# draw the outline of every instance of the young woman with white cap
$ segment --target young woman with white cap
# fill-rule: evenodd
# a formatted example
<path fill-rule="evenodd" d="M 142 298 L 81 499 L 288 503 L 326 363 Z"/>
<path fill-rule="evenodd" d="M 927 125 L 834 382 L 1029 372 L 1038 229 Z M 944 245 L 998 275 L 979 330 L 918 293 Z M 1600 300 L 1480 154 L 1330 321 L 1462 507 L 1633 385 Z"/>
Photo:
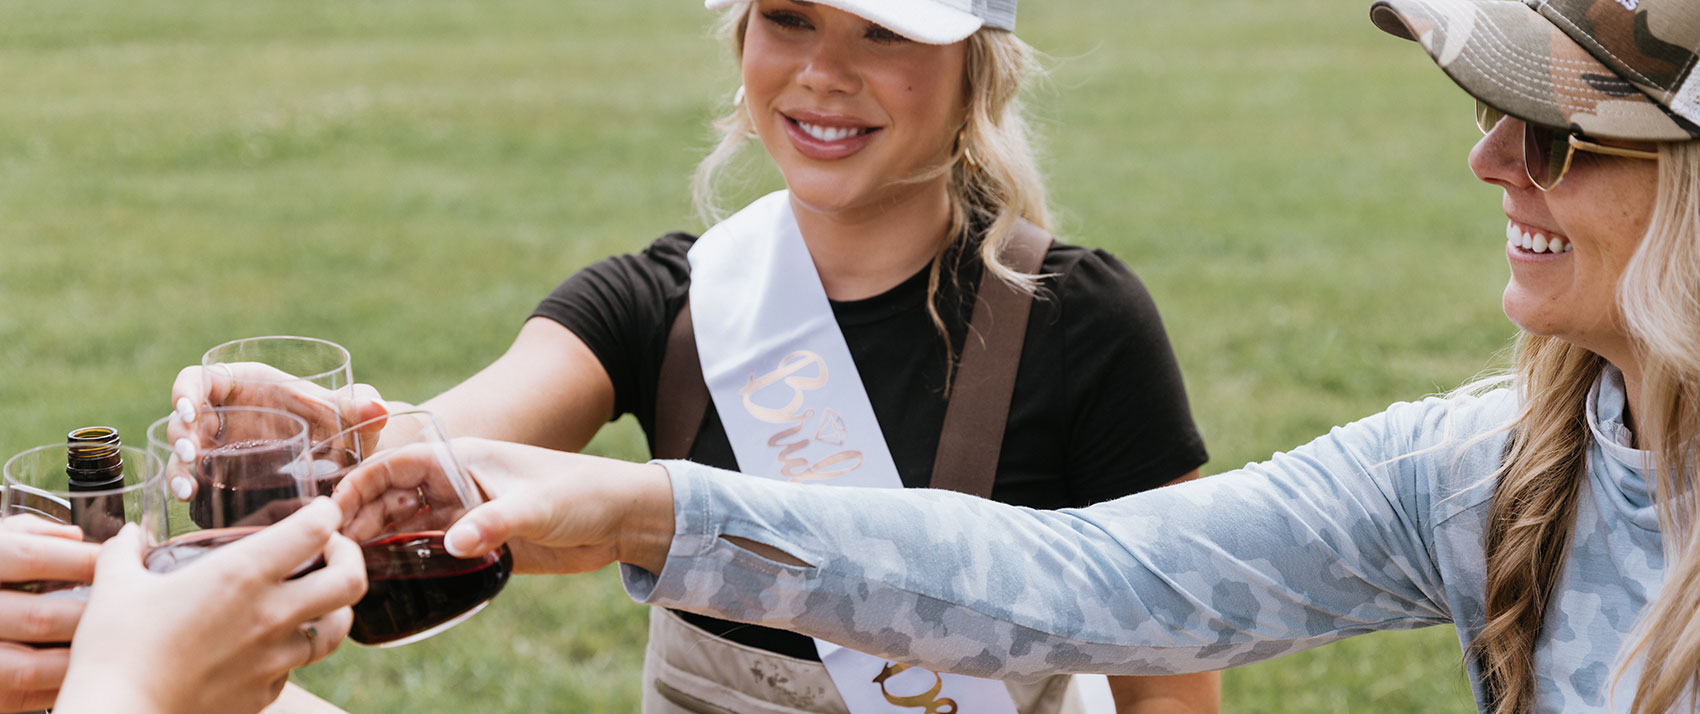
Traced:
<path fill-rule="evenodd" d="M 656 454 L 793 481 L 838 485 L 951 488 L 1037 508 L 1077 507 L 1195 477 L 1206 457 L 1170 346 L 1150 297 L 1128 268 L 1105 252 L 1054 243 L 1044 231 L 1047 207 L 1017 95 L 1032 58 L 1014 34 L 1015 0 L 707 0 L 708 8 L 726 8 L 724 24 L 744 80 L 729 113 L 717 123 L 723 139 L 698 170 L 698 205 L 711 206 L 721 169 L 739 149 L 758 143 L 778 168 L 786 187 L 717 222 L 701 237 L 671 233 L 638 254 L 603 260 L 567 280 L 539 306 L 506 355 L 469 380 L 426 403 L 452 432 L 567 450 L 581 449 L 605 422 L 629 413 L 641 423 Z M 643 685 L 644 712 L 913 712 L 901 692 L 920 672 L 878 677 L 890 663 L 794 633 L 657 609 L 653 614 Z M 980 714 L 1056 713 L 1070 696 L 1067 677 L 1011 683 L 944 676 L 940 695 Z M 1110 684 L 1121 712 L 1215 712 L 1218 692 L 1215 674 L 1118 679 Z M 188 369 L 172 398 L 203 404 L 220 394 Z M 519 553 L 518 570 L 548 569 Z"/>
<path fill-rule="evenodd" d="M 711 208 L 720 168 L 738 150 L 758 142 L 783 175 L 786 188 L 724 219 L 701 238 L 677 234 L 661 238 L 640 255 L 611 259 L 570 279 L 543 303 L 509 354 L 485 373 L 428 404 L 456 420 L 498 411 L 504 424 L 570 415 L 576 429 L 543 434 L 464 427 L 461 432 L 576 450 L 609 417 L 635 412 L 658 454 L 797 481 L 870 486 L 941 487 L 948 406 L 998 381 L 971 368 L 964 353 L 992 327 L 970 319 L 981 284 L 1032 303 L 1025 326 L 1015 305 L 992 316 L 1020 328 L 1018 370 L 1006 387 L 1004 437 L 981 428 L 960 437 L 993 456 L 982 495 L 1034 507 L 1080 506 L 1194 476 L 1205 457 L 1165 335 L 1147 294 L 1128 270 L 1107 254 L 1064 245 L 1031 248 L 1043 260 L 1019 269 L 1011 263 L 1019 235 L 1044 242 L 1045 201 L 1016 96 L 1030 56 L 1012 33 L 1015 2 L 708 1 L 708 8 L 728 8 L 725 24 L 744 79 L 731 111 L 718 123 L 723 139 L 697 173 L 698 204 Z M 901 712 L 874 678 L 885 662 L 789 632 L 657 609 L 652 618 L 643 687 L 646 712 Z M 947 678 L 942 689 L 989 712 L 1051 712 L 1063 706 L 1066 679 L 1008 684 Z M 1196 677 L 1114 682 L 1123 711 L 1215 711 L 1215 680 Z M 589 395 L 514 411 L 498 396 L 534 388 L 537 373 L 511 367 L 548 360 L 562 392 Z M 682 400 L 669 353 L 695 347 L 700 359 L 682 362 L 713 408 Z M 1132 441 L 1112 437 L 1110 422 L 1132 405 L 1147 432 Z M 789 391 L 789 381 L 814 378 L 823 386 Z M 781 415 L 759 409 L 787 405 L 794 393 L 800 401 Z M 682 428 L 668 425 L 679 413 L 697 416 Z M 752 393 L 747 386 L 766 377 L 770 386 Z"/>
<path fill-rule="evenodd" d="M 1457 630 L 1480 712 L 1695 712 L 1700 691 L 1700 268 L 1700 10 L 1688 0 L 1378 0 L 1371 11 L 1379 28 L 1419 43 L 1475 101 L 1483 137 L 1468 158 L 1476 177 L 1503 190 L 1510 277 L 1502 308 L 1521 331 L 1514 372 L 1449 396 L 1396 405 L 1267 462 L 1191 483 L 1070 511 L 1036 512 L 940 492 L 873 492 L 857 498 L 727 474 L 686 462 L 632 465 L 480 440 L 461 444 L 493 499 L 449 531 L 450 549 L 471 555 L 507 540 L 564 573 L 622 561 L 629 592 L 643 602 L 804 632 L 902 661 L 987 677 L 1036 676 L 1059 672 L 1142 674 L 1201 671 L 1256 662 L 1370 631 L 1450 624 Z M 343 482 L 344 509 L 432 477 L 429 463 L 401 453 Z"/>

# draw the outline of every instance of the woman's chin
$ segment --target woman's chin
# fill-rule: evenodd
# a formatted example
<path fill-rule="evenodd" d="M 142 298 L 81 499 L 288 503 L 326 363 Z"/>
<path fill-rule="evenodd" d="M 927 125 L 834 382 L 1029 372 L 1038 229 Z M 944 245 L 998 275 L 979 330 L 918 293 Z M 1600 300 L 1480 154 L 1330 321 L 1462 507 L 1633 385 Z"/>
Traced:
<path fill-rule="evenodd" d="M 1562 336 L 1572 331 L 1574 327 L 1566 317 L 1568 313 L 1555 299 L 1530 294 L 1521 290 L 1513 283 L 1507 287 L 1502 297 L 1502 311 L 1511 323 L 1524 333 L 1541 336 Z"/>
<path fill-rule="evenodd" d="M 810 211 L 818 213 L 836 213 L 852 209 L 867 202 L 866 192 L 861 190 L 842 176 L 826 175 L 808 175 L 794 178 L 788 177 L 787 187 L 794 202 Z"/>
<path fill-rule="evenodd" d="M 1540 302 L 1527 295 L 1514 280 L 1505 289 L 1502 296 L 1502 311 L 1511 323 L 1523 332 L 1538 335 L 1552 334 L 1540 315 L 1536 305 L 1529 304 Z"/>

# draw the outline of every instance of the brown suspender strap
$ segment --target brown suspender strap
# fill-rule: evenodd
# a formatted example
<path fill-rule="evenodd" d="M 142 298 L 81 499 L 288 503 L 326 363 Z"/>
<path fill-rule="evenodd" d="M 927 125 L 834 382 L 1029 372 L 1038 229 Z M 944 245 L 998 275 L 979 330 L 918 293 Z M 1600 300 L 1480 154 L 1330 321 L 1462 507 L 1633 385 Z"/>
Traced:
<path fill-rule="evenodd" d="M 983 270 L 970 323 L 951 390 L 929 486 L 987 498 L 991 494 L 1033 298 Z M 1053 239 L 1047 233 L 1025 220 L 1020 221 L 1000 255 L 1004 263 L 1020 273 L 1036 274 Z"/>
<path fill-rule="evenodd" d="M 658 380 L 655 417 L 656 431 L 653 447 L 653 457 L 659 459 L 685 459 L 689 457 L 696 437 L 705 419 L 710 400 L 710 394 L 702 374 L 687 297 L 686 302 L 677 313 L 669 333 Z"/>
<path fill-rule="evenodd" d="M 930 486 L 986 497 L 991 493 L 1033 297 L 983 271 L 943 425 Z M 711 402 L 699 362 L 687 300 L 677 314 L 671 327 L 660 371 L 656 399 L 654 457 L 660 459 L 687 459 Z M 1046 232 L 1023 220 L 1019 223 L 1001 255 L 1005 264 L 1022 273 L 1037 274 L 1052 239 Z"/>

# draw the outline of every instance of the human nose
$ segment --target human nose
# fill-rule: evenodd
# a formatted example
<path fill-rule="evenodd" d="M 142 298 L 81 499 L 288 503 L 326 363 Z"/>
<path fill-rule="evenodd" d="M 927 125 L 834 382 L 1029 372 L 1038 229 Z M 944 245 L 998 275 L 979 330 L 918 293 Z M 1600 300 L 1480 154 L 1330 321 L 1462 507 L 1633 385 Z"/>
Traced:
<path fill-rule="evenodd" d="M 1506 188 L 1525 188 L 1532 184 L 1524 165 L 1522 141 L 1524 133 L 1524 122 L 1512 117 L 1505 117 L 1477 142 L 1469 153 L 1468 162 L 1472 171 L 1479 180 Z"/>
<path fill-rule="evenodd" d="M 814 45 L 801 70 L 798 79 L 803 88 L 822 94 L 842 93 L 847 94 L 855 93 L 860 87 L 860 79 L 848 55 L 848 48 L 834 38 L 826 37 Z"/>

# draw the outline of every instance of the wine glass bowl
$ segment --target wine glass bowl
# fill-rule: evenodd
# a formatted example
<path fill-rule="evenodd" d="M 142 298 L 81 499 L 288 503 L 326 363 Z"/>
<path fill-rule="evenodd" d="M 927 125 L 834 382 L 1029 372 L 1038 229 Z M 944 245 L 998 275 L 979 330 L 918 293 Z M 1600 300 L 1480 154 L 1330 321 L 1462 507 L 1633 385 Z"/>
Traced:
<path fill-rule="evenodd" d="M 320 439 L 357 420 L 359 415 L 350 413 L 354 391 L 350 355 L 343 346 L 321 339 L 292 336 L 264 336 L 233 340 L 207 350 L 202 356 L 200 373 L 202 390 L 213 405 L 237 405 L 276 408 L 296 414 L 308 422 L 311 438 Z M 363 446 L 357 438 L 347 445 L 357 459 Z M 317 464 L 322 471 L 330 466 Z"/>
<path fill-rule="evenodd" d="M 2 468 L 4 489 L 0 496 L 0 518 L 33 518 L 81 528 L 84 542 L 101 543 L 117 533 L 125 523 L 140 522 L 144 513 L 145 491 L 161 483 L 161 460 L 144 448 L 117 445 L 115 432 L 111 441 L 91 446 L 87 439 L 32 447 L 9 458 Z M 81 583 L 39 581 L 27 583 L 7 583 L 0 588 L 40 593 L 73 588 Z M 80 464 L 100 463 L 100 481 L 90 481 Z"/>
<path fill-rule="evenodd" d="M 386 415 L 377 451 L 364 461 L 377 462 L 406 450 L 410 457 L 422 456 L 430 462 L 430 478 L 405 484 L 392 483 L 372 492 L 358 494 L 362 504 L 344 527 L 344 533 L 361 544 L 367 567 L 368 593 L 353 607 L 354 619 L 349 639 L 371 646 L 392 647 L 422 640 L 448 629 L 483 609 L 504 587 L 512 572 L 512 558 L 506 546 L 477 558 L 458 558 L 447 553 L 443 535 L 465 512 L 483 502 L 483 498 L 458 461 L 441 426 L 427 410 L 411 410 Z M 350 454 L 345 445 L 375 426 L 362 422 L 315 446 L 315 453 Z M 322 477 L 340 481 L 351 469 L 347 467 Z"/>
<path fill-rule="evenodd" d="M 304 381 L 332 391 L 352 385 L 351 361 L 349 352 L 341 345 L 321 339 L 293 336 L 263 336 L 239 339 L 224 343 L 207 350 L 202 356 L 203 379 L 212 380 L 225 373 L 237 380 L 256 383 Z M 271 371 L 259 370 L 237 375 L 232 365 L 254 363 L 270 367 Z"/>
<path fill-rule="evenodd" d="M 286 411 L 257 407 L 224 406 L 212 408 L 189 424 L 174 413 L 153 423 L 147 433 L 149 448 L 164 465 L 165 476 L 157 487 L 146 490 L 142 524 L 149 540 L 148 568 L 162 573 L 172 570 L 211 550 L 282 519 L 305 505 L 313 495 L 305 487 L 313 468 L 309 458 L 308 423 Z"/>

